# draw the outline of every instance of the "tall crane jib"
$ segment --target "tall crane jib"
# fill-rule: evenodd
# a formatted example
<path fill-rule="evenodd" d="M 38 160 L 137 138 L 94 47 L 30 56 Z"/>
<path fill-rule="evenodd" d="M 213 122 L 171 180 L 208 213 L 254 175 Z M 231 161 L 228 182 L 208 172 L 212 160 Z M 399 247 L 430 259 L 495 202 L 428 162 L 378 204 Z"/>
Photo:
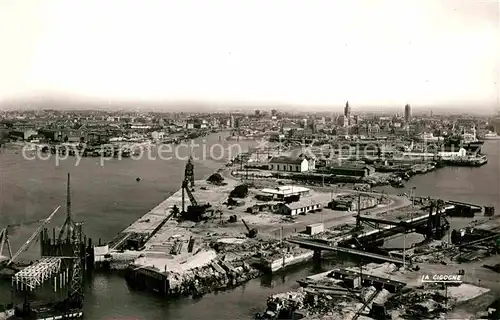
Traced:
<path fill-rule="evenodd" d="M 44 227 L 46 225 L 50 222 L 59 209 L 61 207 L 57 207 L 46 219 L 42 220 L 42 222 L 32 234 L 28 239 L 20 248 L 16 253 L 12 254 L 9 238 L 8 240 L 8 227 L 4 229 L 0 232 L 0 264 L 6 267 L 12 267 L 15 261 L 22 253 L 28 249 L 30 245 L 35 239 L 39 234 Z M 7 246 L 9 253 L 9 258 L 4 258 L 3 252 L 4 246 Z"/>

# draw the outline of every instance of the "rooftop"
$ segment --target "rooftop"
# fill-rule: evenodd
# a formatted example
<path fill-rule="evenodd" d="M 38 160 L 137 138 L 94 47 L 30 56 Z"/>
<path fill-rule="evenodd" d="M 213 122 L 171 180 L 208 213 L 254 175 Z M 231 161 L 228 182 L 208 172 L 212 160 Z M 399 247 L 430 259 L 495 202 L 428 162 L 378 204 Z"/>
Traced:
<path fill-rule="evenodd" d="M 304 159 L 298 158 L 289 157 L 285 156 L 282 156 L 278 157 L 273 157 L 270 161 L 270 163 L 277 163 L 296 164 L 300 164 L 302 163 Z"/>
<path fill-rule="evenodd" d="M 318 202 L 311 199 L 305 199 L 307 200 L 302 199 L 302 200 L 295 202 L 293 202 L 285 205 L 291 210 L 298 209 L 310 206 L 319 204 Z"/>
<path fill-rule="evenodd" d="M 263 193 L 278 195 L 287 195 L 306 192 L 310 191 L 310 189 L 304 187 L 296 186 L 292 186 L 294 185 L 290 186 L 280 186 L 276 188 L 265 188 L 260 191 Z"/>

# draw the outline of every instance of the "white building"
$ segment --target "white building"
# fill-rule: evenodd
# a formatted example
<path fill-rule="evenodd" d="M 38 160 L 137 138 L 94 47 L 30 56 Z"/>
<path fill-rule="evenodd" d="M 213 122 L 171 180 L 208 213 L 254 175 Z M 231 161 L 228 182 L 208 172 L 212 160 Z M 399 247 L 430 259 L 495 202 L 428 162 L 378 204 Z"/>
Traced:
<path fill-rule="evenodd" d="M 285 215 L 297 215 L 303 213 L 303 214 L 320 209 L 321 209 L 321 205 L 312 201 L 308 200 L 301 200 L 301 201 L 289 203 L 290 204 L 280 204 L 277 208 L 277 213 Z"/>
<path fill-rule="evenodd" d="M 299 159 L 301 158 L 279 157 L 275 157 L 270 160 L 269 165 L 270 170 L 278 171 L 297 172 L 306 172 L 310 170 L 309 166 L 309 162 L 306 158 Z M 310 169 L 313 170 L 313 168 Z"/>
<path fill-rule="evenodd" d="M 296 186 L 280 186 L 276 188 L 265 188 L 260 191 L 264 195 L 272 196 L 274 200 L 275 199 L 278 200 L 282 200 L 287 197 L 295 195 L 304 196 L 308 196 L 310 193 L 310 189 L 304 187 Z"/>

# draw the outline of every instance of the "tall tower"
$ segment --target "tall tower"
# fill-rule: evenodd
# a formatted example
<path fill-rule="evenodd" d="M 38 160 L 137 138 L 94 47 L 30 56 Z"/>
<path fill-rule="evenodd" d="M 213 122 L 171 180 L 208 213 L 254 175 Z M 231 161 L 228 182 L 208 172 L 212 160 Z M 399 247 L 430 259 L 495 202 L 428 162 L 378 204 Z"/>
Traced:
<path fill-rule="evenodd" d="M 349 118 L 351 114 L 351 108 L 348 101 L 347 101 L 345 105 L 344 112 L 344 116 L 347 118 Z"/>
<path fill-rule="evenodd" d="M 351 108 L 348 101 L 347 100 L 344 110 L 344 121 L 343 126 L 345 127 L 349 126 L 351 121 L 350 122 L 351 116 Z"/>
<path fill-rule="evenodd" d="M 405 122 L 410 122 L 411 120 L 412 115 L 411 112 L 411 106 L 408 104 L 405 105 L 404 114 L 404 118 Z"/>

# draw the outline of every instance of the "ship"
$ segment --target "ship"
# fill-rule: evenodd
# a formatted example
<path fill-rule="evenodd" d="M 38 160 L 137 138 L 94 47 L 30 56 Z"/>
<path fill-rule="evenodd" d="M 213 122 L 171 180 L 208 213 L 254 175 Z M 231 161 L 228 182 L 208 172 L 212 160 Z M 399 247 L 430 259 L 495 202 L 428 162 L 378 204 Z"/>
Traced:
<path fill-rule="evenodd" d="M 500 136 L 495 132 L 488 132 L 490 133 L 486 133 L 483 137 L 484 140 L 500 140 Z"/>
<path fill-rule="evenodd" d="M 468 133 L 464 130 L 461 135 L 448 137 L 444 142 L 444 147 L 457 150 L 464 147 L 468 154 L 475 154 L 473 155 L 481 154 L 481 149 L 485 141 L 477 139 L 475 127 L 472 128 L 472 133 Z"/>
<path fill-rule="evenodd" d="M 24 304 L 20 306 L 17 306 L 5 312 L 7 316 L 5 320 L 47 320 L 70 319 L 81 319 L 83 316 L 83 310 L 81 306 L 77 307 L 75 306 L 71 307 L 64 303 L 46 304 L 32 305 L 26 300 Z"/>

